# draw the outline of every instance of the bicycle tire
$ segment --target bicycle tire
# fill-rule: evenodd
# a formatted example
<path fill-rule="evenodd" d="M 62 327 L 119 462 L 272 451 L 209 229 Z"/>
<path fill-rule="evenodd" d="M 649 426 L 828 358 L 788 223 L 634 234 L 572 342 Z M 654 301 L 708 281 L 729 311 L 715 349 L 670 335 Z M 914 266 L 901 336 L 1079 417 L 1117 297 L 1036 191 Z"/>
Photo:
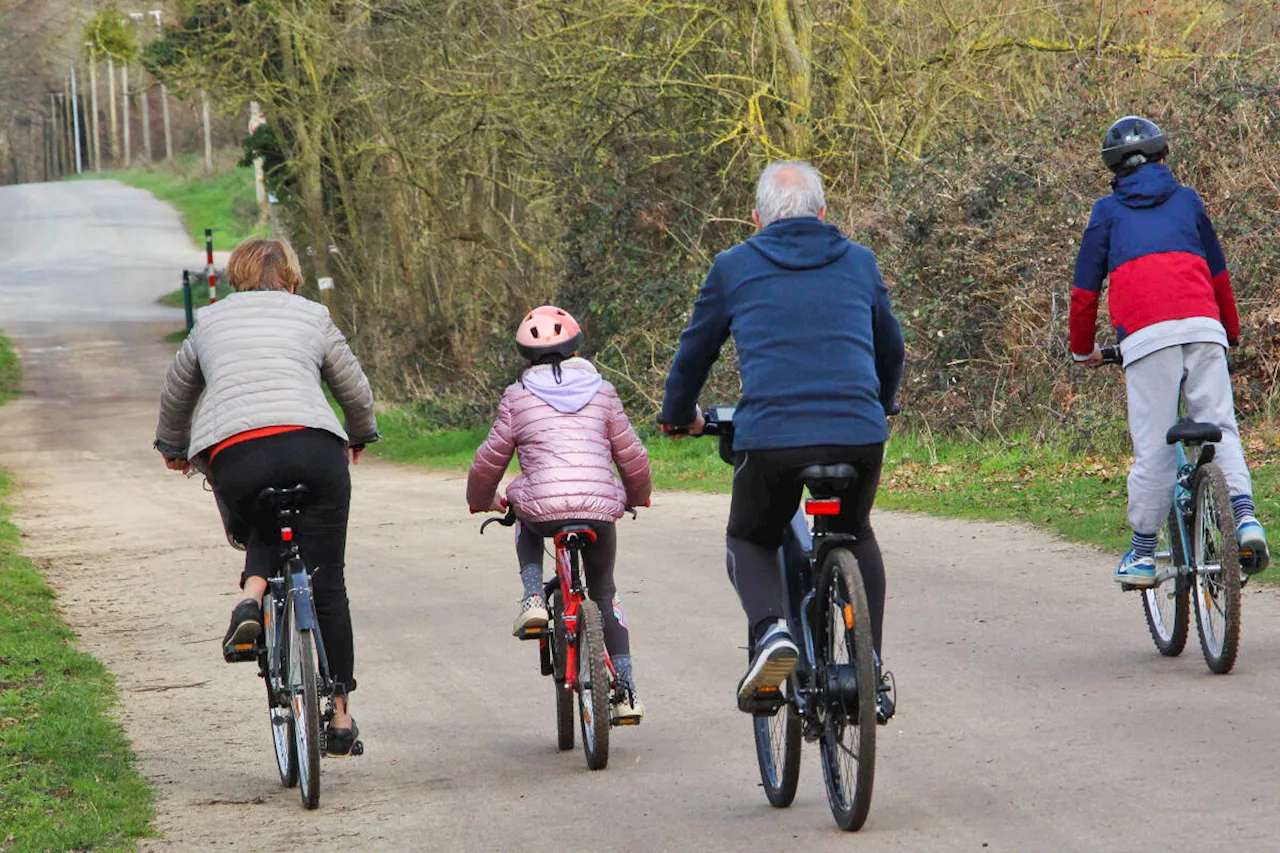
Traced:
<path fill-rule="evenodd" d="M 583 599 L 579 611 L 577 643 L 578 671 L 577 691 L 584 752 L 588 768 L 592 770 L 604 769 L 608 762 L 610 725 L 610 678 L 605 659 L 602 619 L 597 605 L 589 599 Z"/>
<path fill-rule="evenodd" d="M 275 672 L 271 671 L 270 663 L 275 647 L 275 614 L 273 597 L 269 592 L 262 601 L 265 667 L 263 667 L 268 703 L 268 713 L 272 731 L 273 749 L 282 786 L 292 788 L 298 784 L 298 768 L 293 717 L 288 703 L 279 701 L 288 659 L 287 648 L 280 650 L 280 666 Z"/>
<path fill-rule="evenodd" d="M 794 688 L 791 678 L 781 688 L 787 702 L 772 715 L 758 714 L 753 716 L 753 729 L 762 787 L 770 804 L 777 808 L 786 808 L 793 802 L 797 788 L 802 744 L 801 720 L 791 699 Z"/>
<path fill-rule="evenodd" d="M 1142 589 L 1142 603 L 1150 635 L 1160 655 L 1172 657 L 1180 655 L 1184 649 L 1188 637 L 1190 604 L 1188 576 L 1179 572 L 1154 587 Z M 1186 567 L 1187 562 L 1178 528 L 1177 508 L 1173 508 L 1160 532 L 1156 555 L 1157 574 Z"/>
<path fill-rule="evenodd" d="M 1226 674 L 1234 667 L 1239 647 L 1241 611 L 1241 574 L 1234 518 L 1224 474 L 1215 463 L 1207 463 L 1198 468 L 1194 481 L 1193 556 L 1196 569 L 1195 580 L 1197 626 L 1204 658 L 1210 670 L 1217 674 Z M 1201 566 L 1219 566 L 1217 571 L 1201 572 Z"/>
<path fill-rule="evenodd" d="M 318 808 L 320 793 L 320 751 L 321 740 L 318 683 L 315 642 L 311 630 L 298 630 L 296 617 L 290 620 L 289 686 L 298 760 L 299 785 L 302 803 L 306 809 Z"/>
<path fill-rule="evenodd" d="M 820 692 L 818 700 L 823 716 L 823 729 L 819 743 L 825 785 L 833 818 L 842 831 L 860 830 L 869 813 L 874 783 L 877 691 L 869 610 L 862 579 L 853 556 L 845 547 L 835 547 L 825 555 L 820 576 L 817 604 L 823 611 L 814 622 L 820 634 L 815 640 Z"/>
<path fill-rule="evenodd" d="M 571 691 L 565 690 L 567 641 L 563 621 L 563 610 L 560 600 L 560 595 L 557 591 L 551 596 L 550 611 L 552 628 L 549 639 L 552 646 L 553 674 L 553 684 L 555 692 L 557 737 L 559 751 L 573 750 L 575 743 L 574 697 Z"/>

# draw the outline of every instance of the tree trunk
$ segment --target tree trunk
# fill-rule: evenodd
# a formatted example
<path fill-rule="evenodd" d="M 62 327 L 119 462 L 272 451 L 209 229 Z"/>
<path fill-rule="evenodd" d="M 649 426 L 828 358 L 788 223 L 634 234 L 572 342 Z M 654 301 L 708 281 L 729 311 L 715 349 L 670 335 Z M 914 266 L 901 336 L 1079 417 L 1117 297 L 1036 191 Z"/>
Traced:
<path fill-rule="evenodd" d="M 112 166 L 118 166 L 119 160 L 118 121 L 116 99 L 116 84 L 113 58 L 108 55 L 107 60 L 109 131 L 109 150 Z"/>

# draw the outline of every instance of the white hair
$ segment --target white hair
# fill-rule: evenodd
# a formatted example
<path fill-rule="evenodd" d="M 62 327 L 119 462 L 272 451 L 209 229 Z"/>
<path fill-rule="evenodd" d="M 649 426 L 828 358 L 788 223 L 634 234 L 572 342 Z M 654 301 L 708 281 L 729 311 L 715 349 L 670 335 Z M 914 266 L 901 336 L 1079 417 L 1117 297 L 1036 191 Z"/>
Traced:
<path fill-rule="evenodd" d="M 801 161 L 775 161 L 766 166 L 759 179 L 756 192 L 756 208 L 762 228 L 779 219 L 798 217 L 817 217 L 825 204 L 824 190 L 820 174 L 811 164 Z"/>

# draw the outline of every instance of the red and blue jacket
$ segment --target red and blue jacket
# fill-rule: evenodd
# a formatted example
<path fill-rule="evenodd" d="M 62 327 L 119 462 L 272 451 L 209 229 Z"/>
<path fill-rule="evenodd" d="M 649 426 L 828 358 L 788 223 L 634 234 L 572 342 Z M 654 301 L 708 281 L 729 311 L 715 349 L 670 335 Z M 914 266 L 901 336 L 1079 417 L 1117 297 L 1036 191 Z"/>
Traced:
<path fill-rule="evenodd" d="M 1109 276 L 1108 308 L 1119 340 L 1144 328 L 1163 321 L 1205 317 L 1222 322 L 1228 341 L 1234 345 L 1240 334 L 1239 321 L 1223 251 L 1199 195 L 1190 187 L 1180 186 L 1167 167 L 1159 162 L 1143 165 L 1134 172 L 1113 181 L 1113 193 L 1095 202 L 1077 257 L 1069 320 L 1071 352 L 1083 358 L 1094 350 L 1098 302 L 1104 279 Z"/>

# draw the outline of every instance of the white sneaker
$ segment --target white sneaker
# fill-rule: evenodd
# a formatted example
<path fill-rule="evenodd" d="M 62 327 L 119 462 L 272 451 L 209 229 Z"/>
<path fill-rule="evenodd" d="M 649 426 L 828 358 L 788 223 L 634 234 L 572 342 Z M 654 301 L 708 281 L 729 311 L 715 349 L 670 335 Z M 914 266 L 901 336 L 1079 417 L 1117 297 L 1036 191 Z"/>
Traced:
<path fill-rule="evenodd" d="M 635 691 L 630 691 L 612 703 L 611 710 L 611 722 L 615 725 L 630 725 L 639 724 L 644 715 L 644 706 Z"/>
<path fill-rule="evenodd" d="M 530 632 L 534 632 L 546 627 L 549 621 L 549 615 L 543 596 L 535 594 L 527 597 L 522 601 L 520 614 L 516 618 L 513 625 L 513 636 L 520 638 Z"/>

